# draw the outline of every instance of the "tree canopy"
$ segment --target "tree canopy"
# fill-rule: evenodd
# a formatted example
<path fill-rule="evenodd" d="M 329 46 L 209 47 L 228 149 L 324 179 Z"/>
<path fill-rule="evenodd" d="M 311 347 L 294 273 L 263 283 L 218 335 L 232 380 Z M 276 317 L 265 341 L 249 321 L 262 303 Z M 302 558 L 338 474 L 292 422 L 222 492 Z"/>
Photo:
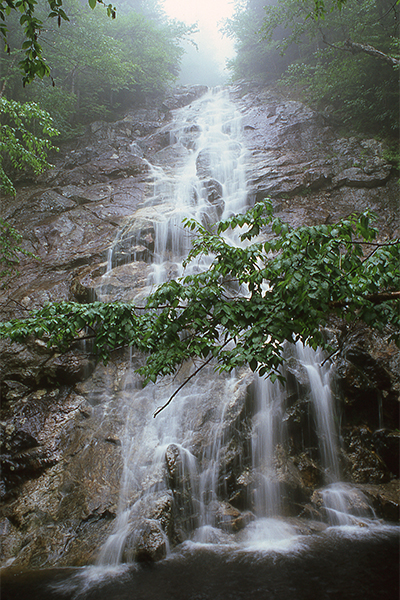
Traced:
<path fill-rule="evenodd" d="M 0 34 L 4 41 L 6 52 L 11 52 L 11 48 L 8 37 L 8 32 L 7 19 L 14 10 L 20 14 L 19 23 L 23 31 L 24 37 L 21 47 L 24 52 L 24 58 L 19 62 L 23 77 L 24 85 L 33 81 L 35 77 L 41 78 L 50 75 L 50 68 L 43 56 L 43 51 L 42 46 L 39 40 L 40 33 L 44 26 L 44 20 L 39 17 L 37 9 L 38 0 L 0 0 Z M 63 0 L 46 0 L 47 10 L 47 17 L 56 19 L 59 27 L 61 26 L 61 22 L 70 20 L 64 9 Z M 115 19 L 116 13 L 115 8 L 111 4 L 105 5 L 103 0 L 88 0 L 89 5 L 93 10 L 98 3 L 105 6 L 108 15 Z"/>
<path fill-rule="evenodd" d="M 373 216 L 368 211 L 357 216 L 353 215 L 337 224 L 292 228 L 274 215 L 270 204 L 262 202 L 246 213 L 231 218 L 218 224 L 210 231 L 194 221 L 186 221 L 186 227 L 197 232 L 187 262 L 202 254 L 211 255 L 213 264 L 206 271 L 167 282 L 149 296 L 144 306 L 118 302 L 82 304 L 70 302 L 49 304 L 26 319 L 0 323 L 0 335 L 20 343 L 33 335 L 64 351 L 81 338 L 93 339 L 93 350 L 106 362 L 112 351 L 126 345 L 146 354 L 146 364 L 138 370 L 147 382 L 175 372 L 188 359 L 195 360 L 196 372 L 214 360 L 216 370 L 227 371 L 248 363 L 252 370 L 274 379 L 281 378 L 279 370 L 284 360 L 283 343 L 299 340 L 313 347 L 331 348 L 323 330 L 330 322 L 331 315 L 336 315 L 349 324 L 361 321 L 376 329 L 392 328 L 392 339 L 400 345 L 400 271 L 400 240 L 378 243 L 376 230 L 372 225 Z M 237 247 L 228 242 L 224 235 L 228 228 L 240 228 L 243 247 Z"/>
<path fill-rule="evenodd" d="M 238 4 L 235 16 L 226 22 L 225 33 L 235 39 L 237 55 L 229 64 L 234 78 L 252 78 L 260 82 L 277 83 L 285 86 L 303 99 L 323 109 L 327 108 L 330 115 L 345 125 L 370 133 L 398 138 L 398 85 L 399 53 L 398 26 L 400 6 L 398 0 L 351 0 L 347 2 L 303 0 L 247 0 Z"/>
<path fill-rule="evenodd" d="M 4 95 L 21 102 L 34 101 L 50 113 L 63 137 L 77 135 L 88 122 L 100 119 L 114 119 L 117 112 L 136 105 L 144 99 L 160 93 L 176 79 L 183 51 L 180 42 L 190 36 L 195 27 L 167 19 L 156 3 L 133 1 L 123 3 L 116 19 L 109 19 L 104 10 L 94 11 L 78 0 L 63 0 L 63 6 L 70 21 L 59 28 L 56 19 L 48 17 L 48 0 L 39 0 L 35 8 L 35 15 L 43 24 L 40 34 L 41 57 L 51 68 L 51 77 L 35 76 L 29 86 L 22 87 L 19 61 L 22 51 L 17 49 L 26 43 L 24 32 L 21 28 L 18 15 L 15 11 L 8 16 L 8 41 L 11 48 L 10 54 L 0 52 L 1 77 Z"/>

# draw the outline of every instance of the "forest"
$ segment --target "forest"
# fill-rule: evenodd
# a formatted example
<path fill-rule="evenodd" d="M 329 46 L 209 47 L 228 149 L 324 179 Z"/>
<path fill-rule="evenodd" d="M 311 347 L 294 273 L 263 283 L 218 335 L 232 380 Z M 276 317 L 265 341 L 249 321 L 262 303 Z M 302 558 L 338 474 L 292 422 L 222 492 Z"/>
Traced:
<path fill-rule="evenodd" d="M 44 166 L 45 149 L 51 146 L 50 138 L 59 132 L 60 140 L 82 134 L 87 124 L 97 119 L 114 120 L 129 107 L 140 105 L 163 93 L 176 82 L 184 50 L 182 46 L 196 31 L 196 24 L 189 25 L 167 17 L 160 2 L 156 0 L 123 0 L 115 7 L 82 0 L 66 0 L 62 3 L 43 0 L 31 4 L 2 0 L 0 12 L 1 33 L 4 41 L 0 56 L 1 116 L 3 127 L 1 138 L 1 178 L 4 191 L 13 191 L 6 171 L 30 167 L 37 171 Z M 397 145 L 399 122 L 398 97 L 399 51 L 398 29 L 399 3 L 392 0 L 317 1 L 313 0 L 237 0 L 233 17 L 225 20 L 221 31 L 235 41 L 236 55 L 227 65 L 231 82 L 243 79 L 280 87 L 287 94 L 309 103 L 340 124 L 344 132 L 350 130 L 367 133 L 388 141 L 387 157 L 398 163 Z M 12 129 L 15 125 L 28 136 L 35 130 L 35 142 L 31 136 L 32 152 L 22 139 L 22 133 L 13 138 Z M 26 106 L 19 111 L 16 104 L 6 105 L 11 100 Z M 41 122 L 47 112 L 52 124 Z"/>
<path fill-rule="evenodd" d="M 251 77 L 267 83 L 276 83 L 284 88 L 287 93 L 291 93 L 321 109 L 341 123 L 344 131 L 351 129 L 398 139 L 398 113 L 399 43 L 398 35 L 399 4 L 391 0 L 370 1 L 358 0 L 346 2 L 339 10 L 335 2 L 326 2 L 325 13 L 314 19 L 312 14 L 314 3 L 309 1 L 301 2 L 294 0 L 251 0 L 238 8 L 233 18 L 226 23 L 225 32 L 236 39 L 237 56 L 230 64 L 234 78 Z"/>
<path fill-rule="evenodd" d="M 35 60 L 40 66 L 40 70 L 29 72 L 26 53 L 31 50 L 23 28 L 20 23 L 20 14 L 18 10 L 11 11 L 7 18 L 7 48 L 1 54 L 2 96 L 21 102 L 34 102 L 50 113 L 54 124 L 64 137 L 84 132 L 84 125 L 96 119 L 111 119 L 124 109 L 162 92 L 176 78 L 179 71 L 179 62 L 183 52 L 179 44 L 194 28 L 168 19 L 157 3 L 136 1 L 119 3 L 118 17 L 114 19 L 107 15 L 107 9 L 99 5 L 93 10 L 88 3 L 77 0 L 66 0 L 63 4 L 63 9 L 68 16 L 68 21 L 49 17 L 49 5 L 47 1 L 40 1 L 35 9 L 35 14 L 42 24 L 37 34 L 42 64 L 37 56 Z"/>

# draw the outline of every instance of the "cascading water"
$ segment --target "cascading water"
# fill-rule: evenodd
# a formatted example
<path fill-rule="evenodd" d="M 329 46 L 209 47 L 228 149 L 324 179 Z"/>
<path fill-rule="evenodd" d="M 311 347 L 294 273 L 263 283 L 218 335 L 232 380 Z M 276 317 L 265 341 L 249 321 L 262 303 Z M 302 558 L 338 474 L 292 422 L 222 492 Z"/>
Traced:
<path fill-rule="evenodd" d="M 328 521 L 331 525 L 350 525 L 375 517 L 374 512 L 365 496 L 361 491 L 341 482 L 339 461 L 340 443 L 338 436 L 338 417 L 335 413 L 332 392 L 332 372 L 331 367 L 320 350 L 315 351 L 309 347 L 303 346 L 299 341 L 295 347 L 295 354 L 307 373 L 309 381 L 311 402 L 313 407 L 316 431 L 318 436 L 321 457 L 326 487 L 320 491 Z"/>
<path fill-rule="evenodd" d="M 219 497 L 230 485 L 224 479 L 224 465 L 229 459 L 231 449 L 226 440 L 236 426 L 235 401 L 246 396 L 250 374 L 246 372 L 226 377 L 217 375 L 210 369 L 184 387 L 171 407 L 154 420 L 152 416 L 154 409 L 163 404 L 180 382 L 168 379 L 143 389 L 130 368 L 119 398 L 124 416 L 124 432 L 120 437 L 123 465 L 118 512 L 114 530 L 100 551 L 98 563 L 102 565 L 116 565 L 137 555 L 144 538 L 155 538 L 162 557 L 169 549 L 170 523 L 160 521 L 159 516 L 166 506 L 173 506 L 180 525 L 179 541 L 190 535 L 197 541 L 208 542 L 220 539 L 215 527 L 224 529 L 227 517 Z M 246 209 L 247 196 L 245 171 L 246 151 L 241 142 L 240 116 L 223 91 L 207 96 L 176 112 L 174 124 L 169 126 L 169 137 L 175 142 L 168 148 L 177 163 L 175 171 L 165 164 L 165 152 L 158 153 L 158 164 L 151 166 L 149 192 L 142 207 L 119 235 L 110 253 L 104 287 L 107 294 L 107 283 L 113 276 L 113 267 L 140 257 L 146 269 L 147 286 L 138 293 L 130 287 L 126 298 L 140 301 L 155 285 L 183 274 L 182 263 L 190 249 L 191 233 L 181 225 L 184 218 L 194 218 L 206 225 Z M 281 483 L 276 468 L 276 450 L 285 444 L 284 414 L 286 393 L 284 387 L 256 377 L 254 381 L 250 448 L 241 479 L 250 479 L 243 495 L 253 514 L 247 519 L 242 519 L 240 527 L 255 519 L 243 537 L 244 543 L 287 539 L 293 537 L 293 528 L 271 520 L 281 513 Z M 323 360 L 320 355 L 298 344 L 293 351 L 307 373 L 323 465 L 329 486 L 321 492 L 331 523 L 348 524 L 348 505 L 345 500 L 348 489 L 339 486 L 338 439 L 330 385 L 329 365 L 321 366 Z M 207 269 L 207 258 L 190 264 L 192 270 Z"/>
<path fill-rule="evenodd" d="M 195 409 L 215 393 L 220 398 L 231 399 L 229 388 L 237 385 L 237 379 L 217 377 L 210 371 L 203 373 L 202 379 L 186 387 L 176 400 L 173 411 L 166 411 L 153 421 L 154 404 L 163 404 L 173 388 L 170 381 L 138 391 L 132 384 L 129 398 L 123 408 L 126 413 L 125 430 L 121 440 L 124 461 L 118 512 L 114 531 L 103 546 L 98 559 L 99 564 L 116 564 L 127 558 L 132 531 L 139 530 L 143 523 L 142 506 L 147 502 L 169 501 L 164 471 L 166 456 L 174 463 L 172 470 L 179 470 L 179 480 L 184 487 L 181 511 L 192 529 L 199 526 L 199 539 L 206 539 L 215 522 L 216 505 L 219 483 L 219 456 L 224 427 L 224 412 L 229 401 L 218 402 L 208 411 L 207 424 L 202 423 L 203 431 L 200 453 L 195 457 L 191 449 L 197 445 L 199 425 L 196 421 L 199 411 Z M 177 112 L 175 123 L 169 133 L 175 153 L 179 158 L 176 171 L 157 165 L 150 168 L 151 185 L 142 212 L 145 224 L 139 231 L 136 226 L 137 218 L 120 233 L 109 254 L 107 271 L 98 295 L 102 297 L 113 274 L 112 266 L 120 264 L 121 247 L 126 255 L 127 240 L 131 240 L 135 249 L 144 237 L 143 230 L 154 228 L 151 234 L 153 245 L 146 258 L 149 266 L 147 278 L 148 289 L 171 278 L 180 276 L 183 271 L 182 263 L 190 248 L 190 232 L 181 225 L 184 218 L 194 218 L 205 224 L 246 208 L 245 151 L 238 140 L 240 133 L 240 117 L 225 93 L 220 92 Z M 136 420 L 139 402 L 143 423 L 139 440 L 132 436 L 132 420 Z M 207 267 L 207 260 L 191 265 L 191 269 L 203 269 Z M 130 383 L 136 377 L 130 372 L 128 379 Z M 193 423 L 187 414 L 193 411 Z M 132 251 L 129 260 L 135 260 Z M 149 224 L 149 214 L 153 221 Z"/>
<path fill-rule="evenodd" d="M 252 464 L 257 476 L 256 484 L 253 489 L 255 514 L 260 517 L 280 515 L 280 485 L 274 467 L 275 448 L 282 443 L 284 431 L 283 424 L 284 391 L 279 384 L 273 384 L 268 380 L 257 377 L 255 381 L 255 393 L 256 413 L 253 420 L 252 449 Z"/>
<path fill-rule="evenodd" d="M 61 539 L 66 548 L 76 543 L 70 532 L 75 526 L 75 512 L 70 520 L 64 501 L 69 492 L 83 506 L 79 541 L 93 549 L 99 546 L 96 565 L 82 568 L 40 569 L 30 573 L 10 571 L 10 595 L 2 590 L 5 600 L 29 597 L 33 600 L 131 598 L 146 600 L 272 599 L 349 598 L 356 600 L 396 600 L 398 596 L 398 528 L 385 523 L 372 527 L 370 509 L 360 491 L 340 482 L 341 453 L 334 399 L 331 392 L 331 369 L 321 354 L 297 344 L 287 348 L 287 362 L 282 372 L 288 381 L 286 386 L 258 378 L 245 367 L 229 376 L 215 373 L 210 365 L 186 384 L 168 407 L 153 420 L 153 414 L 191 373 L 190 366 L 184 364 L 177 376 L 143 388 L 134 371 L 143 359 L 133 353 L 128 357 L 116 353 L 107 366 L 99 364 L 83 391 L 82 416 L 77 416 L 73 450 L 81 457 L 71 473 L 58 463 L 52 469 L 50 482 L 63 479 L 58 510 L 65 525 Z M 182 217 L 196 218 L 205 225 L 246 209 L 246 150 L 242 145 L 240 117 L 224 93 L 210 94 L 177 112 L 162 134 L 171 144 L 156 154 L 154 164 L 150 166 L 147 199 L 126 222 L 110 250 L 101 287 L 96 289 L 99 300 L 120 299 L 140 303 L 157 284 L 183 274 L 182 262 L 190 247 L 190 233 L 181 226 Z M 25 518 L 43 519 L 32 504 L 24 504 L 19 527 L 23 536 Z M 31 565 L 44 563 L 41 529 L 37 532 L 39 553 L 31 555 Z M 207 258 L 190 264 L 190 270 L 207 269 Z M 18 525 L 5 517 L 0 523 L 3 532 Z M 49 512 L 44 526 L 52 531 L 54 514 Z M 141 566 L 140 560 L 155 560 L 150 568 Z M 81 418 L 85 420 L 86 437 L 81 436 Z M 83 553 L 89 564 L 94 555 Z M 141 152 L 136 143 L 131 152 Z M 325 522 L 314 522 L 323 514 Z"/>
<path fill-rule="evenodd" d="M 340 477 L 338 457 L 339 445 L 337 435 L 336 418 L 334 412 L 334 407 L 332 399 L 331 384 L 331 371 L 329 362 L 324 364 L 324 357 L 320 351 L 315 352 L 309 347 L 305 347 L 300 343 L 296 343 L 296 354 L 307 373 L 310 385 L 311 400 L 314 410 L 317 432 L 320 444 L 322 459 L 322 463 L 325 470 L 325 478 L 328 483 L 334 483 L 338 481 Z"/>
<path fill-rule="evenodd" d="M 86 389 L 92 412 L 90 441 L 85 458 L 101 446 L 104 467 L 96 483 L 100 494 L 90 494 L 89 519 L 81 525 L 100 532 L 95 540 L 103 539 L 94 567 L 42 570 L 43 586 L 38 585 L 38 571 L 32 579 L 11 575 L 16 593 L 4 598 L 77 599 L 133 598 L 143 600 L 255 599 L 352 598 L 356 600 L 395 600 L 398 596 L 398 528 L 387 525 L 372 527 L 367 502 L 358 490 L 340 482 L 340 440 L 331 383 L 332 372 L 321 354 L 296 343 L 285 348 L 287 361 L 282 371 L 288 385 L 259 378 L 246 367 L 228 376 L 215 373 L 210 365 L 183 387 L 172 403 L 153 420 L 153 414 L 189 375 L 191 367 L 184 364 L 175 378 L 166 378 L 143 389 L 134 369 L 144 360 L 133 353 L 129 357 L 115 356 L 106 367 L 99 364 Z M 181 226 L 182 217 L 194 218 L 206 225 L 246 209 L 246 150 L 242 145 L 240 117 L 224 92 L 209 95 L 174 113 L 174 119 L 161 134 L 171 143 L 155 155 L 154 164 L 150 166 L 147 199 L 126 222 L 110 250 L 101 286 L 96 289 L 98 299 L 142 302 L 156 285 L 183 274 L 182 262 L 190 248 L 191 234 Z M 208 259 L 190 263 L 192 270 L 207 269 Z M 140 560 L 155 560 L 151 568 L 141 567 Z M 82 465 L 82 473 L 92 469 L 94 462 Z M 324 522 L 313 521 L 314 515 L 324 515 Z M 132 152 L 140 153 L 139 145 L 133 145 Z M 71 484 L 66 479 L 65 494 Z M 119 497 L 114 493 L 119 481 Z M 348 527 L 357 523 L 366 527 Z"/>

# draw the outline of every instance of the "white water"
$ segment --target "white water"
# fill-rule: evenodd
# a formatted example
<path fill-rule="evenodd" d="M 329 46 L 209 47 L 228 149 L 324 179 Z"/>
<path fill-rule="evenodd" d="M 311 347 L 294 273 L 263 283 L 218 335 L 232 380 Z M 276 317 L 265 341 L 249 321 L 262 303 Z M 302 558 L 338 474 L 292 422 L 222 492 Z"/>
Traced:
<path fill-rule="evenodd" d="M 301 343 L 296 343 L 296 354 L 307 372 L 310 385 L 311 399 L 314 410 L 317 432 L 319 440 L 323 466 L 325 470 L 325 478 L 328 483 L 332 483 L 337 482 L 340 478 L 340 473 L 338 459 L 339 446 L 337 436 L 338 427 L 337 427 L 331 388 L 331 367 L 329 361 L 324 364 L 324 354 L 320 351 L 314 351 L 312 348 L 303 346 Z"/>
<path fill-rule="evenodd" d="M 238 376 L 216 377 L 211 368 L 198 379 L 187 385 L 174 400 L 174 405 L 152 420 L 152 412 L 167 400 L 177 384 L 169 380 L 142 390 L 133 373 L 128 376 L 129 393 L 123 406 L 125 427 L 121 437 L 123 465 L 118 511 L 114 529 L 101 550 L 98 561 L 99 565 L 118 565 L 123 559 L 123 552 L 128 537 L 142 518 L 144 505 L 151 503 L 155 493 L 167 493 L 168 487 L 165 478 L 165 452 L 173 445 L 179 458 L 179 477 L 190 500 L 185 509 L 194 530 L 193 539 L 201 543 L 222 543 L 225 534 L 216 529 L 216 512 L 221 490 L 221 448 L 226 434 L 225 417 L 242 379 Z M 246 209 L 246 151 L 241 142 L 240 116 L 224 92 L 209 95 L 176 113 L 176 119 L 170 135 L 176 142 L 173 147 L 179 156 L 184 156 L 174 172 L 170 167 L 157 165 L 151 169 L 152 188 L 141 213 L 151 213 L 154 225 L 155 240 L 148 283 L 149 288 L 183 273 L 182 263 L 190 248 L 191 234 L 182 227 L 182 218 L 194 218 L 206 225 Z M 295 534 L 291 526 L 273 518 L 280 515 L 281 486 L 275 470 L 276 450 L 285 440 L 283 421 L 285 390 L 281 385 L 256 378 L 254 388 L 255 415 L 253 423 L 250 498 L 257 521 L 248 526 L 242 540 L 244 547 L 265 548 L 290 544 Z M 321 492 L 330 524 L 348 524 L 352 503 L 347 501 L 349 490 L 340 485 L 337 430 L 330 385 L 329 365 L 322 366 L 323 356 L 298 344 L 294 352 L 308 374 L 309 383 L 326 482 L 332 486 Z M 218 181 L 222 187 L 222 202 L 215 208 L 207 199 L 206 189 L 196 174 L 196 163 L 206 150 L 212 159 L 206 178 Z M 214 394 L 216 400 L 205 421 L 198 417 L 201 408 Z M 192 271 L 207 268 L 208 260 L 203 258 L 189 265 Z M 113 257 L 110 251 L 106 279 L 112 271 Z M 187 132 L 194 127 L 198 134 L 194 142 Z M 200 431 L 202 438 L 201 451 L 196 453 Z M 140 435 L 137 428 L 138 419 L 141 423 Z M 112 250 L 119 245 L 121 234 Z"/>
<path fill-rule="evenodd" d="M 338 438 L 339 424 L 339 416 L 335 414 L 334 401 L 332 393 L 332 372 L 331 367 L 320 350 L 316 351 L 297 342 L 295 350 L 297 357 L 307 372 L 309 380 L 311 401 L 313 406 L 316 430 L 318 437 L 322 465 L 324 469 L 326 487 L 320 491 L 328 523 L 335 526 L 364 525 L 376 517 L 363 493 L 350 485 L 342 483 L 339 463 L 340 443 Z"/>
<path fill-rule="evenodd" d="M 321 491 L 322 496 L 329 523 L 333 525 L 344 526 L 360 525 L 365 526 L 370 524 L 371 520 L 376 518 L 373 510 L 364 494 L 359 490 L 349 485 L 339 482 L 328 486 Z"/>
<path fill-rule="evenodd" d="M 255 381 L 255 402 L 257 411 L 254 417 L 252 440 L 252 459 L 253 469 L 257 473 L 256 484 L 253 489 L 255 514 L 259 517 L 275 516 L 280 514 L 280 485 L 274 467 L 274 459 L 277 446 L 284 441 L 283 415 L 285 394 L 283 387 L 279 383 L 273 384 L 268 380 L 257 377 Z"/>

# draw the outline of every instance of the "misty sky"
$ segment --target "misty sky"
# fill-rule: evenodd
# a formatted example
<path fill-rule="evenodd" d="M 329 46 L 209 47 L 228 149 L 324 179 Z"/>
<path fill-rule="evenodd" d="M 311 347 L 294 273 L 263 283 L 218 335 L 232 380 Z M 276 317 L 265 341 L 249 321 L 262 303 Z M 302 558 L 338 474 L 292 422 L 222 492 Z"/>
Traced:
<path fill-rule="evenodd" d="M 200 32 L 193 37 L 199 47 L 197 52 L 189 45 L 185 48 L 187 52 L 182 65 L 182 83 L 202 83 L 210 86 L 220 84 L 226 75 L 223 71 L 226 59 L 234 55 L 232 40 L 222 36 L 218 30 L 219 24 L 223 19 L 232 16 L 234 8 L 232 0 L 164 0 L 163 5 L 164 9 L 169 16 L 190 24 L 197 21 Z"/>

